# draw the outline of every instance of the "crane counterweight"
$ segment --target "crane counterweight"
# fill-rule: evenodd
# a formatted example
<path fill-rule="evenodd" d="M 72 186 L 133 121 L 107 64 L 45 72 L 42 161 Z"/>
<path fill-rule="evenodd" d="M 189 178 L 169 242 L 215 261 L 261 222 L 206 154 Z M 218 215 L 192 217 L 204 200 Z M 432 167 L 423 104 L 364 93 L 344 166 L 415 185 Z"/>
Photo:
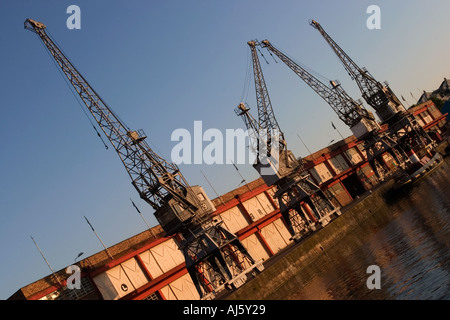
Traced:
<path fill-rule="evenodd" d="M 31 19 L 27 19 L 24 24 L 24 26 L 27 30 L 28 29 L 32 31 L 35 31 L 34 28 L 45 29 L 46 27 L 43 23 L 39 22 L 36 21 Z"/>

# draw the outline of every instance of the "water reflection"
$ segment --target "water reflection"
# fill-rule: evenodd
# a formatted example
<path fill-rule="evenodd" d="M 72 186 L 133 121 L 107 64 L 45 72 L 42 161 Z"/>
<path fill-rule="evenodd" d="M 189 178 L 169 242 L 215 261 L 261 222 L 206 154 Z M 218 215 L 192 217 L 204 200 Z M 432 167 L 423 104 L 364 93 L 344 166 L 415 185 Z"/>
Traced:
<path fill-rule="evenodd" d="M 269 299 L 441 299 L 450 299 L 450 235 L 450 157 L 443 165 L 415 186 L 398 194 L 396 199 L 389 198 L 383 211 L 379 212 L 313 262 L 277 291 Z M 366 280 L 371 275 L 366 273 L 367 266 L 375 264 L 381 268 L 381 289 L 368 290 Z"/>

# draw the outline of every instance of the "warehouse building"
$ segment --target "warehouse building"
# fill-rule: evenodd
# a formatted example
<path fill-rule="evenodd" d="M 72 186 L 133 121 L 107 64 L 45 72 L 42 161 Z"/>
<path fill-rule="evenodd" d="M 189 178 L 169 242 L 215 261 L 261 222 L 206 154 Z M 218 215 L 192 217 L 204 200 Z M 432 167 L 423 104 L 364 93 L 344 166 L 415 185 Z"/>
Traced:
<path fill-rule="evenodd" d="M 68 289 L 66 283 L 69 276 L 64 269 L 59 271 L 22 288 L 8 299 L 46 300 L 67 299 L 127 299 L 140 300 L 147 299 L 154 300 L 165 299 L 169 300 L 178 299 L 200 299 L 197 291 L 186 269 L 183 255 L 177 246 L 173 238 L 164 236 L 161 228 L 155 227 L 111 247 L 107 251 L 102 251 L 75 264 L 81 268 L 81 289 Z M 291 243 L 290 235 L 281 219 L 281 215 L 272 197 L 273 192 L 264 183 L 261 178 L 224 195 L 214 201 L 217 208 L 215 216 L 221 219 L 228 230 L 236 233 L 255 260 L 266 260 Z"/>
<path fill-rule="evenodd" d="M 185 266 L 184 257 L 173 238 L 164 236 L 161 228 L 157 226 L 119 243 L 107 249 L 75 263 L 81 270 L 81 289 L 67 289 L 67 280 L 71 274 L 64 269 L 59 271 L 22 288 L 8 299 L 48 300 L 63 299 L 102 299 L 111 300 L 118 299 L 149 300 L 200 299 Z M 292 243 L 291 236 L 281 216 L 277 200 L 273 198 L 275 190 L 267 186 L 261 178 L 212 200 L 216 207 L 215 218 L 221 220 L 227 229 L 236 234 L 255 260 L 267 260 Z M 354 179 L 360 181 L 358 185 L 362 192 L 374 184 L 369 182 L 374 172 L 366 169 L 368 165 L 354 138 L 350 137 L 341 143 L 309 156 L 306 160 L 308 170 L 312 177 L 331 197 L 340 206 L 350 203 L 354 195 L 357 195 Z"/>
<path fill-rule="evenodd" d="M 12 300 L 57 300 L 62 299 L 81 300 L 85 299 L 94 300 L 196 300 L 200 297 L 187 271 L 183 255 L 172 237 L 166 237 L 161 227 L 156 226 L 80 261 L 75 264 L 80 270 L 80 279 L 81 285 L 79 289 L 70 289 L 66 284 L 72 274 L 64 269 L 34 282 L 20 289 L 8 299 Z M 213 215 L 230 231 L 238 236 L 242 243 L 255 260 L 267 261 L 292 243 L 291 236 L 282 218 L 277 201 L 274 197 L 275 189 L 267 186 L 261 178 L 225 194 L 213 200 L 216 210 Z M 311 178 L 329 197 L 336 206 L 344 207 L 376 185 L 378 181 L 366 157 L 362 142 L 351 136 L 304 158 L 305 167 Z M 428 132 L 442 133 L 446 125 L 445 118 L 430 100 L 409 110 Z M 396 165 L 394 160 L 387 152 L 382 159 L 388 167 L 394 169 Z"/>
<path fill-rule="evenodd" d="M 420 98 L 418 100 L 417 104 L 422 104 L 428 101 L 433 97 L 435 97 L 441 100 L 446 101 L 450 99 L 450 81 L 446 78 L 444 78 L 444 79 L 436 90 L 430 92 L 424 91 Z"/>
<path fill-rule="evenodd" d="M 353 135 L 347 138 L 317 152 L 305 158 L 306 163 L 305 165 L 309 172 L 313 181 L 323 190 L 336 206 L 344 206 L 376 185 L 378 181 L 372 168 L 369 164 L 363 146 L 362 142 L 357 140 Z M 392 158 L 388 153 L 382 157 L 386 164 L 393 168 Z"/>
<path fill-rule="evenodd" d="M 446 132 L 447 128 L 447 121 L 446 119 L 447 113 L 443 114 L 434 104 L 431 100 L 425 102 L 415 106 L 407 110 L 414 115 L 419 125 L 423 127 L 429 134 L 431 138 L 438 142 L 442 141 L 442 135 Z"/>

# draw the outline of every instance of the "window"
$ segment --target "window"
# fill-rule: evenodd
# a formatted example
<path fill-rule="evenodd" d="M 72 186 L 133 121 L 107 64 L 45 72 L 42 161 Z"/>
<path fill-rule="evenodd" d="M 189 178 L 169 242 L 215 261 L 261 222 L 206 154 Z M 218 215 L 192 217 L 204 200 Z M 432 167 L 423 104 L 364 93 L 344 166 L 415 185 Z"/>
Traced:
<path fill-rule="evenodd" d="M 205 201 L 206 200 L 203 194 L 202 193 L 198 193 L 197 196 L 200 201 Z"/>
<path fill-rule="evenodd" d="M 345 151 L 345 154 L 349 160 L 353 165 L 355 165 L 363 160 L 357 151 L 353 148 L 352 148 Z"/>
<path fill-rule="evenodd" d="M 332 175 L 324 163 L 320 163 L 310 170 L 310 173 L 319 184 L 320 184 L 332 178 Z"/>
<path fill-rule="evenodd" d="M 349 169 L 349 167 L 343 156 L 339 154 L 329 160 L 329 162 L 333 168 L 336 173 L 338 174 L 348 169 Z"/>
<path fill-rule="evenodd" d="M 429 106 L 428 111 L 434 119 L 435 119 L 441 116 L 442 114 L 434 105 L 430 105 L 430 108 Z"/>
<path fill-rule="evenodd" d="M 415 117 L 418 123 L 422 128 L 425 124 L 420 117 L 421 116 L 416 115 Z"/>
<path fill-rule="evenodd" d="M 433 119 L 428 112 L 429 111 L 425 111 L 421 113 L 421 115 L 423 118 L 426 124 L 427 124 L 433 121 Z"/>
<path fill-rule="evenodd" d="M 162 300 L 161 297 L 157 291 L 154 292 L 142 300 Z"/>
<path fill-rule="evenodd" d="M 365 144 L 361 143 L 357 145 L 358 148 L 364 157 L 367 158 L 367 153 L 365 149 L 364 150 L 364 145 Z"/>

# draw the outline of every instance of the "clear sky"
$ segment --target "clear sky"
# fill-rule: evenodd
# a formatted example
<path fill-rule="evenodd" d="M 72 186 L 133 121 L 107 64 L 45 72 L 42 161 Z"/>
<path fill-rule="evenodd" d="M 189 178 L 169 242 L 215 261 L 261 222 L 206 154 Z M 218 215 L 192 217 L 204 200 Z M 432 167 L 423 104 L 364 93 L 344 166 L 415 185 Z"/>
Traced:
<path fill-rule="evenodd" d="M 149 1 L 4 1 L 0 1 L 0 62 L 1 106 L 0 129 L 2 137 L 0 176 L 0 299 L 6 299 L 18 289 L 47 275 L 50 271 L 29 236 L 34 237 L 53 268 L 57 271 L 71 264 L 80 251 L 85 258 L 103 249 L 82 216 L 87 216 L 105 244 L 110 246 L 145 230 L 146 226 L 131 204 L 131 197 L 152 226 L 156 224 L 152 209 L 140 199 L 114 149 L 106 150 L 37 36 L 23 28 L 23 22 L 28 18 L 43 22 L 52 36 L 83 75 L 127 125 L 134 129 L 144 129 L 154 150 L 168 160 L 176 143 L 170 139 L 173 131 L 181 127 L 193 132 L 194 121 L 202 121 L 203 129 L 214 128 L 221 130 L 243 128 L 243 122 L 233 111 L 243 98 L 255 110 L 255 95 L 253 81 L 247 93 L 244 86 L 249 58 L 248 39 L 269 39 L 274 45 L 327 79 L 339 79 L 349 94 L 356 99 L 361 96 L 355 82 L 351 81 L 338 60 L 319 33 L 307 23 L 314 18 L 360 66 L 364 66 L 380 81 L 387 80 L 397 96 L 404 96 L 407 107 L 417 100 L 423 90 L 431 91 L 437 88 L 443 79 L 450 76 L 449 60 L 450 2 L 442 0 L 424 1 L 399 0 L 317 1 L 256 0 L 202 1 L 195 0 Z M 350 131 L 337 117 L 328 105 L 287 68 L 266 55 L 270 64 L 261 61 L 269 92 L 278 121 L 285 134 L 289 147 L 297 157 L 308 154 L 297 135 L 301 136 L 311 151 L 315 151 L 340 138 L 331 125 L 332 121 L 343 135 L 350 136 Z M 190 184 L 203 186 L 211 198 L 217 197 L 200 172 L 205 174 L 219 194 L 223 194 L 237 187 L 242 179 L 231 165 L 182 165 L 179 166 Z M 73 3 L 81 8 L 81 30 L 68 30 L 66 8 Z M 381 30 L 368 30 L 366 8 L 374 3 L 381 8 Z M 240 172 L 249 181 L 258 177 L 251 165 L 239 165 Z"/>

